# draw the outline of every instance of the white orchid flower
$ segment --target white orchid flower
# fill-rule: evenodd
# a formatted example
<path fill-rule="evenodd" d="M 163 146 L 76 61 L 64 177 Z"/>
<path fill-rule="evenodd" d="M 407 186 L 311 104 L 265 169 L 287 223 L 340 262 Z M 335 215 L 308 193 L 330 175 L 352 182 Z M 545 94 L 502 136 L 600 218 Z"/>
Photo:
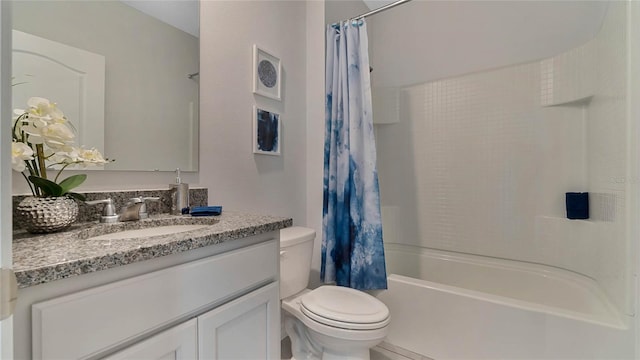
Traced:
<path fill-rule="evenodd" d="M 26 166 L 25 161 L 32 160 L 34 159 L 33 154 L 34 154 L 33 150 L 29 146 L 24 143 L 20 142 L 12 142 L 12 169 L 16 171 L 21 172 L 25 170 Z"/>
<path fill-rule="evenodd" d="M 76 164 L 84 167 L 107 164 L 108 162 L 98 150 L 94 148 L 88 149 L 82 147 L 66 146 L 61 150 L 56 152 L 51 156 L 50 160 L 58 164 Z"/>
<path fill-rule="evenodd" d="M 103 155 L 95 148 L 88 149 L 80 148 L 79 154 L 83 165 L 89 165 L 87 166 L 98 165 L 102 165 L 108 163 L 108 161 L 104 159 Z"/>
<path fill-rule="evenodd" d="M 77 165 L 84 167 L 92 165 L 100 165 L 108 163 L 97 149 L 93 148 L 89 149 L 75 146 L 74 141 L 77 132 L 72 123 L 67 120 L 56 104 L 44 98 L 33 97 L 28 100 L 28 109 L 14 109 L 14 116 L 12 126 L 14 142 L 12 146 L 12 168 L 17 171 L 29 170 L 30 175 L 49 180 L 46 169 L 57 170 L 57 174 L 53 180 L 56 184 L 62 172 L 69 166 L 73 167 Z M 28 178 L 28 181 L 34 196 L 63 196 L 71 193 L 70 183 L 74 188 L 85 180 L 86 175 L 78 174 L 68 177 L 67 180 L 73 178 L 71 182 L 67 181 L 65 187 L 60 188 L 43 186 L 41 182 Z M 29 161 L 34 161 L 32 165 Z"/>
<path fill-rule="evenodd" d="M 67 146 L 69 145 L 61 147 L 61 149 L 55 152 L 50 156 L 49 160 L 57 164 L 70 164 L 77 163 L 81 161 L 80 154 L 80 148 L 73 146 Z"/>
<path fill-rule="evenodd" d="M 67 126 L 63 123 L 55 123 L 50 125 L 43 127 L 41 133 L 45 140 L 45 143 L 52 148 L 56 149 L 55 148 L 63 146 L 74 141 L 75 135 L 73 131 Z"/>
<path fill-rule="evenodd" d="M 21 128 L 21 131 L 27 134 L 29 142 L 35 144 L 45 144 L 54 149 L 58 149 L 74 141 L 75 135 L 73 131 L 64 123 L 54 123 L 43 126 L 37 126 L 35 123 L 26 125 Z"/>
<path fill-rule="evenodd" d="M 30 118 L 35 118 L 43 120 L 49 122 L 65 122 L 66 120 L 62 111 L 58 109 L 56 103 L 51 103 L 48 99 L 37 97 L 32 97 L 26 102 L 29 107 L 27 110 Z"/>

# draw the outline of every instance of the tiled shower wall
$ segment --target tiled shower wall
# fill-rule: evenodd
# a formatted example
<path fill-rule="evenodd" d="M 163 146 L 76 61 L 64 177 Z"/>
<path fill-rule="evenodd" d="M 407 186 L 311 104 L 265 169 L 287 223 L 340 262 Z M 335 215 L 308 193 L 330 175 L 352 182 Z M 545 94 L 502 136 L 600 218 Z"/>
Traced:
<path fill-rule="evenodd" d="M 546 264 L 582 273 L 597 280 L 620 309 L 627 310 L 628 242 L 625 234 L 626 140 L 626 2 L 611 2 L 603 27 L 597 36 L 587 44 L 550 59 L 421 84 L 400 89 L 400 121 L 394 125 L 377 125 L 378 157 L 386 241 Z M 564 192 L 590 191 L 591 218 L 585 221 L 565 219 Z"/>

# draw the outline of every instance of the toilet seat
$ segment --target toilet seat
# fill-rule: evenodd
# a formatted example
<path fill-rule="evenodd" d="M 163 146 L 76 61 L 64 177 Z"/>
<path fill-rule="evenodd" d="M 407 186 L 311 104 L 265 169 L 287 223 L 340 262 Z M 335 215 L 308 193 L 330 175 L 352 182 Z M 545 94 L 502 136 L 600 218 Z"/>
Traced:
<path fill-rule="evenodd" d="M 322 286 L 302 296 L 300 302 L 300 309 L 303 314 L 309 318 L 315 321 L 328 326 L 344 329 L 359 330 L 371 330 L 380 329 L 388 325 L 390 320 L 389 311 L 384 303 L 372 296 L 360 291 L 348 288 L 336 286 Z"/>

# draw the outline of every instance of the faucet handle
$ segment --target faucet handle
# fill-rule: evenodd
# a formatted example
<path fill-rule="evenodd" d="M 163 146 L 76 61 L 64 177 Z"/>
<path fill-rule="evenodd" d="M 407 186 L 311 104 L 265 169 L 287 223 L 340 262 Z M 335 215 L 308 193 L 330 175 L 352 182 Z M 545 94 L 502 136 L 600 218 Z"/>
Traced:
<path fill-rule="evenodd" d="M 118 215 L 116 214 L 115 207 L 111 198 L 106 198 L 108 199 L 104 199 L 89 201 L 85 201 L 85 204 L 90 205 L 105 204 L 103 208 L 101 217 L 100 218 L 100 222 L 105 223 L 112 223 L 118 221 Z"/>
<path fill-rule="evenodd" d="M 158 197 L 150 197 L 138 196 L 140 197 L 134 197 L 129 199 L 130 203 L 137 203 L 149 201 L 158 201 L 161 199 Z"/>
<path fill-rule="evenodd" d="M 140 196 L 141 197 L 136 197 L 130 198 L 128 204 L 144 203 L 144 197 Z"/>

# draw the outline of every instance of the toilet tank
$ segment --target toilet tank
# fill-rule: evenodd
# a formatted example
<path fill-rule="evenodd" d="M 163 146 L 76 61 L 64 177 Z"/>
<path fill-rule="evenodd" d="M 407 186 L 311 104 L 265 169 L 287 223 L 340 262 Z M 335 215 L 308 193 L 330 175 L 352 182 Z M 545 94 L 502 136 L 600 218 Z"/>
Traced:
<path fill-rule="evenodd" d="M 283 299 L 304 290 L 307 286 L 310 272 L 313 247 L 313 241 L 315 238 L 315 230 L 302 227 L 292 227 L 280 230 L 280 298 Z"/>

